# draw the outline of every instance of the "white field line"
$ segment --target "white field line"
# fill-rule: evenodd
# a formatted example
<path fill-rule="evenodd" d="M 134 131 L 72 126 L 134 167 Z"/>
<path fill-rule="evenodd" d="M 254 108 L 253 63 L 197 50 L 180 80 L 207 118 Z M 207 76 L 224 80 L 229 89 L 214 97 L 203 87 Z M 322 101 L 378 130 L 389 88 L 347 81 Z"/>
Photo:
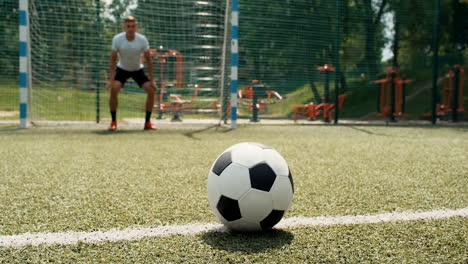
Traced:
<path fill-rule="evenodd" d="M 0 236 L 0 247 L 18 247 L 30 245 L 51 244 L 66 245 L 80 242 L 85 243 L 115 242 L 120 241 L 136 240 L 149 237 L 164 237 L 174 235 L 192 235 L 205 232 L 229 232 L 226 228 L 219 224 L 207 223 L 197 223 L 193 224 L 165 226 L 142 228 L 128 228 L 120 230 L 114 229 L 106 231 L 82 232 L 33 233 L 27 233 L 16 235 L 12 235 Z M 468 217 L 468 207 L 460 209 L 452 210 L 445 209 L 423 212 L 399 212 L 370 215 L 329 216 L 311 217 L 295 217 L 283 219 L 275 228 L 282 229 L 305 226 L 320 226 L 339 225 L 362 224 L 404 221 L 424 220 L 441 219 L 453 217 Z"/>

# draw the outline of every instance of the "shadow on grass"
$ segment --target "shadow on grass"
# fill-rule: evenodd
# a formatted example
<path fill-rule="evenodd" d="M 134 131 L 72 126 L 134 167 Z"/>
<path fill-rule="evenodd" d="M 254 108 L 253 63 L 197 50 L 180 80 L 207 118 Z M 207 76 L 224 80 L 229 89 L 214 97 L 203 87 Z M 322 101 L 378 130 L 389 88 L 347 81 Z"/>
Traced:
<path fill-rule="evenodd" d="M 157 133 L 157 131 L 146 131 L 142 129 L 128 129 L 122 130 L 123 129 L 114 131 L 104 130 L 93 130 L 92 133 L 99 135 L 117 135 L 122 134 L 120 135 L 127 134 L 133 134 L 152 133 Z"/>
<path fill-rule="evenodd" d="M 233 131 L 229 128 L 217 125 L 212 125 L 196 129 L 194 128 L 175 128 L 177 129 L 163 127 L 155 131 L 150 131 L 137 128 L 125 128 L 114 131 L 109 131 L 105 128 L 101 129 L 81 127 L 31 127 L 27 129 L 22 129 L 17 126 L 11 125 L 0 125 L 0 134 L 12 134 L 10 135 L 21 134 L 28 135 L 32 134 L 51 135 L 72 134 L 79 135 L 93 134 L 102 136 L 123 135 L 135 134 L 136 135 L 182 135 L 195 140 L 202 140 L 195 135 L 200 134 L 207 132 L 213 133 L 227 133 Z"/>
<path fill-rule="evenodd" d="M 204 242 L 213 248 L 224 250 L 231 252 L 254 253 L 262 252 L 271 249 L 280 248 L 291 243 L 294 238 L 294 235 L 288 231 L 276 229 L 272 229 L 267 231 L 252 233 L 224 232 L 208 232 L 203 234 L 202 238 Z"/>
<path fill-rule="evenodd" d="M 384 136 L 390 137 L 392 136 L 387 134 L 381 133 L 376 133 L 368 129 L 362 128 L 364 127 L 354 126 L 346 126 L 352 129 L 369 135 L 373 135 Z"/>
<path fill-rule="evenodd" d="M 422 129 L 434 130 L 447 129 L 458 132 L 468 132 L 468 126 L 464 125 L 460 125 L 454 124 L 450 126 L 440 126 L 418 125 L 396 125 L 394 124 L 389 126 L 387 125 L 375 125 L 359 124 L 355 125 L 343 124 L 345 125 L 340 124 L 339 126 L 349 128 L 354 130 L 360 132 L 370 135 L 377 136 L 389 137 L 402 138 L 412 138 L 416 139 L 421 137 L 418 135 L 413 136 L 407 135 L 398 135 L 373 131 L 372 128 L 381 127 L 387 128 L 384 130 L 390 133 L 392 128 L 397 128 L 402 129 L 406 128 L 411 129 L 413 128 Z"/>
<path fill-rule="evenodd" d="M 0 133 L 8 133 L 15 132 L 24 131 L 26 130 L 18 127 L 20 126 L 13 126 L 10 125 L 6 126 L 0 126 Z"/>
<path fill-rule="evenodd" d="M 212 125 L 201 129 L 195 130 L 191 130 L 184 133 L 182 134 L 185 136 L 192 139 L 197 140 L 202 140 L 194 135 L 201 133 L 214 129 L 215 133 L 216 132 L 226 133 L 232 131 L 231 129 L 225 128 L 219 125 Z"/>
<path fill-rule="evenodd" d="M 156 135 L 161 134 L 159 135 L 169 134 L 173 135 L 176 134 L 183 135 L 189 138 L 196 140 L 202 140 L 195 135 L 205 132 L 212 131 L 220 133 L 225 133 L 233 131 L 229 129 L 218 125 L 209 125 L 211 126 L 204 127 L 196 130 L 192 129 L 173 129 L 161 128 L 155 131 L 149 131 L 141 129 L 119 129 L 115 131 L 101 130 L 93 130 L 90 132 L 99 135 L 107 136 L 114 135 L 137 134 L 148 134 L 148 135 L 152 134 Z"/>

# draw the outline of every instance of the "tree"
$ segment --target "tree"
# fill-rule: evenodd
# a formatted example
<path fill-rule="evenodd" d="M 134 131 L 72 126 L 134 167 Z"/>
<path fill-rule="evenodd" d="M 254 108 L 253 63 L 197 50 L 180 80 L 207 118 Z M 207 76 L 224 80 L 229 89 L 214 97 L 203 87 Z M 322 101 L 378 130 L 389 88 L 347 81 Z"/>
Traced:
<path fill-rule="evenodd" d="M 272 1 L 241 1 L 242 10 L 240 23 L 241 31 L 241 43 L 240 47 L 241 57 L 241 76 L 245 77 L 244 81 L 257 78 L 285 89 L 290 89 L 304 84 L 308 82 L 314 87 L 314 82 L 320 78 L 315 67 L 328 63 L 332 63 L 334 59 L 334 43 L 336 27 L 335 18 L 335 3 L 331 1 L 324 1 L 298 0 L 292 1 L 274 0 Z M 319 97 L 317 91 L 313 90 L 315 97 Z"/>
<path fill-rule="evenodd" d="M 100 44 L 100 29 L 104 26 L 97 23 L 97 17 L 96 2 L 87 0 L 60 1 L 44 0 L 36 0 L 31 2 L 30 8 L 31 24 L 31 48 L 33 52 L 32 63 L 36 76 L 47 78 L 47 80 L 63 80 L 73 78 L 75 82 L 81 81 L 87 77 L 98 66 L 94 65 L 101 62 L 95 58 L 102 55 L 102 47 Z"/>
<path fill-rule="evenodd" d="M 451 32 L 452 36 L 450 41 L 453 42 L 454 47 L 453 48 L 457 50 L 459 55 L 459 60 L 455 63 L 463 64 L 465 58 L 463 58 L 462 52 L 468 48 L 468 1 L 464 0 L 452 0 L 452 4 L 453 16 L 452 26 L 453 30 Z"/>
<path fill-rule="evenodd" d="M 389 0 L 389 8 L 387 12 L 391 12 L 394 14 L 395 26 L 395 38 L 393 39 L 394 63 L 406 70 L 414 71 L 426 68 L 431 62 L 433 51 L 434 18 L 435 12 L 434 7 L 434 1 L 410 0 Z M 449 66 L 453 64 L 463 64 L 463 59 L 462 51 L 466 46 L 466 34 L 462 33 L 468 28 L 466 20 L 466 9 L 468 5 L 458 0 L 444 0 L 441 6 L 441 17 L 440 24 L 441 28 L 440 43 L 440 57 L 441 65 Z"/>
<path fill-rule="evenodd" d="M 372 79 L 376 77 L 379 71 L 378 67 L 380 59 L 379 55 L 381 51 L 382 45 L 377 41 L 382 39 L 381 35 L 378 35 L 377 32 L 382 32 L 381 27 L 382 29 L 381 19 L 387 6 L 388 2 L 387 0 L 382 0 L 377 6 L 377 11 L 374 10 L 373 5 L 376 1 L 368 0 L 363 0 L 360 6 L 364 9 L 364 20 L 366 31 L 365 40 L 366 38 L 364 51 L 365 55 L 364 62 L 367 68 L 368 77 Z"/>

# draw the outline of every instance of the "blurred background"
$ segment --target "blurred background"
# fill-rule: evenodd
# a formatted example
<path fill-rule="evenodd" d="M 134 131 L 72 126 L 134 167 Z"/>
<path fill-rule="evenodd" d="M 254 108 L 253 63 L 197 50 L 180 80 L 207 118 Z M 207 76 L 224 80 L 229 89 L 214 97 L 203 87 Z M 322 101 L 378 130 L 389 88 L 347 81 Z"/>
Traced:
<path fill-rule="evenodd" d="M 239 31 L 239 117 L 252 119 L 252 111 L 258 111 L 258 118 L 285 119 L 334 119 L 338 105 L 340 119 L 363 120 L 385 119 L 406 120 L 430 120 L 434 105 L 439 119 L 467 121 L 468 91 L 462 92 L 468 86 L 464 72 L 468 58 L 468 0 L 456 0 L 429 1 L 425 0 L 351 0 L 333 1 L 311 0 L 240 0 Z M 230 0 L 112 0 L 102 1 L 80 0 L 29 0 L 30 36 L 30 99 L 29 116 L 31 120 L 100 120 L 109 118 L 107 102 L 108 64 L 112 37 L 122 31 L 122 20 L 127 15 L 134 15 L 139 22 L 141 33 L 147 36 L 153 51 L 154 74 L 160 91 L 154 110 L 157 118 L 174 118 L 175 114 L 183 118 L 214 118 L 229 119 L 230 81 Z M 0 120 L 19 120 L 18 45 L 18 0 L 3 0 L 0 4 L 0 87 Z M 125 85 L 120 97 L 119 118 L 144 117 L 145 93 L 131 80 Z M 434 80 L 438 89 L 432 89 Z M 437 96 L 434 102 L 433 91 Z"/>

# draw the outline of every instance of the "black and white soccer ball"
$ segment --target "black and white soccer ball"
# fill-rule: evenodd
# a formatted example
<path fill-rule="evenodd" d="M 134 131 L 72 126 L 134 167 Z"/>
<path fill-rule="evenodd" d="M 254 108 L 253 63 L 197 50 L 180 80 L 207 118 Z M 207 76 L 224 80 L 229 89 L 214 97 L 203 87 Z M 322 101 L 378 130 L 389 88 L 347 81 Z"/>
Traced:
<path fill-rule="evenodd" d="M 208 197 L 210 205 L 214 213 L 224 225 L 233 230 L 242 232 L 251 231 L 259 231 L 271 228 L 279 222 L 289 207 L 293 198 L 294 189 L 292 176 L 286 161 L 277 151 L 270 147 L 259 143 L 245 142 L 234 145 L 224 151 L 216 160 L 211 167 L 208 178 Z"/>

